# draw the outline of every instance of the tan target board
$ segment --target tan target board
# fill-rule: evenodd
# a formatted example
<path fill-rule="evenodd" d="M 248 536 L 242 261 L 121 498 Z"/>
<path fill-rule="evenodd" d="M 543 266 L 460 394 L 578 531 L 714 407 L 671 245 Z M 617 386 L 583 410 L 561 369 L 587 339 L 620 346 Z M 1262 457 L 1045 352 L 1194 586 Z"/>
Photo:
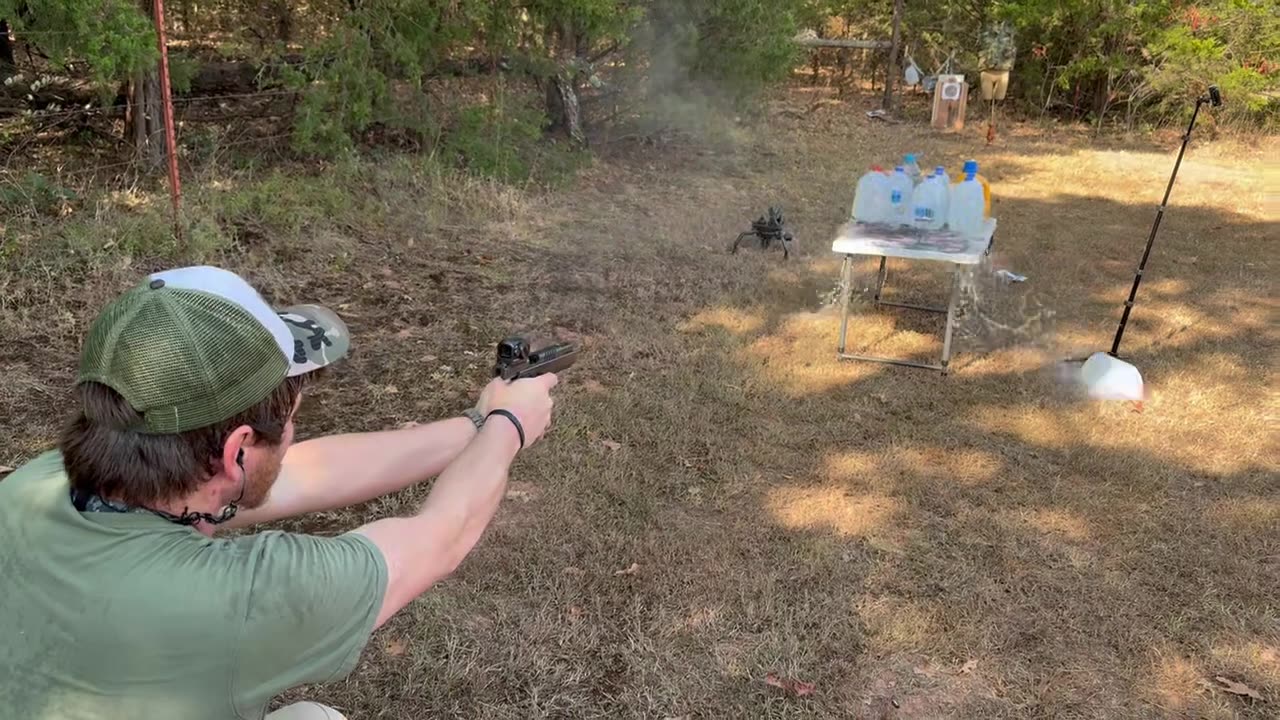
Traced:
<path fill-rule="evenodd" d="M 968 85 L 962 74 L 945 74 L 938 77 L 934 90 L 931 124 L 934 128 L 945 130 L 963 130 L 967 103 Z"/>

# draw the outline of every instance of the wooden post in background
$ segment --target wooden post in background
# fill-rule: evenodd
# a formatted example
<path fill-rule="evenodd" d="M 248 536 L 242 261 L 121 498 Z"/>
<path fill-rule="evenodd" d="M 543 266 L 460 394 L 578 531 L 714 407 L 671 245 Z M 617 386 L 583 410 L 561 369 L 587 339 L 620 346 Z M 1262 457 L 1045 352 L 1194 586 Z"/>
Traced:
<path fill-rule="evenodd" d="M 894 5 L 892 21 L 892 35 L 890 51 L 887 65 L 885 89 L 881 108 L 891 115 L 894 108 L 894 94 L 900 69 L 898 63 L 898 58 L 900 46 L 900 29 L 905 0 L 894 0 Z"/>
<path fill-rule="evenodd" d="M 154 0 L 154 17 L 160 54 L 159 69 L 160 90 L 165 136 L 170 191 L 173 208 L 173 214 L 175 237 L 182 241 L 182 229 L 180 219 L 180 208 L 181 188 L 177 162 L 175 128 L 167 52 L 167 43 L 163 4 L 163 0 Z"/>

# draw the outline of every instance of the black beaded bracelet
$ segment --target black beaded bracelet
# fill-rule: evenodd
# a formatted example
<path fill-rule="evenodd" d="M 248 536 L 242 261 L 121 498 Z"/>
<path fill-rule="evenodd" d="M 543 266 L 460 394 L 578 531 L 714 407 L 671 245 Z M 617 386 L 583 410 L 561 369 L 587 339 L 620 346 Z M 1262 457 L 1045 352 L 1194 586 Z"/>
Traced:
<path fill-rule="evenodd" d="M 521 424 L 514 414 L 509 411 L 502 409 L 497 409 L 492 411 L 486 416 L 486 420 L 493 415 L 501 415 L 511 421 L 517 431 L 520 441 L 520 448 L 523 449 L 525 445 L 525 434 Z"/>

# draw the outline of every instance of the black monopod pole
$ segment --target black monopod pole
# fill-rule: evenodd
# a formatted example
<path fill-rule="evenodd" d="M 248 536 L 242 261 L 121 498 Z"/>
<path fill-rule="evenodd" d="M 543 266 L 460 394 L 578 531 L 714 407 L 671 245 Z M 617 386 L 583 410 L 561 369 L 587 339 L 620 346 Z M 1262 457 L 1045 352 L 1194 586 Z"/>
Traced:
<path fill-rule="evenodd" d="M 1128 298 L 1109 354 L 1114 357 L 1118 357 L 1118 352 L 1122 336 L 1135 301 L 1139 286 L 1164 213 L 1167 206 L 1170 195 L 1179 167 L 1188 144 L 1200 109 L 1203 104 L 1208 103 L 1215 107 L 1220 106 L 1222 102 L 1219 90 L 1216 86 L 1210 86 L 1207 95 L 1197 99 L 1195 108 L 1185 135 L 1163 199 L 1156 216 Z"/>

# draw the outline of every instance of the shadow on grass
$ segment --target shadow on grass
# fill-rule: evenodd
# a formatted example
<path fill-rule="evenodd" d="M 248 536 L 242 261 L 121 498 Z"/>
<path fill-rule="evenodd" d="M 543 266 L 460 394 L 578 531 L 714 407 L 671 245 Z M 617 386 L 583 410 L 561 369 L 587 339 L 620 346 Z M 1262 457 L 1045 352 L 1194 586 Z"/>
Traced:
<path fill-rule="evenodd" d="M 812 304 L 789 304 L 783 287 L 766 293 L 774 302 L 718 309 L 699 328 L 701 337 L 730 344 L 739 372 L 761 379 L 750 386 L 767 419 L 749 442 L 769 446 L 751 466 L 773 480 L 756 501 L 775 522 L 808 535 L 879 540 L 891 554 L 888 560 L 863 559 L 874 567 L 867 595 L 900 603 L 901 617 L 860 614 L 886 636 L 883 652 L 972 658 L 997 669 L 986 690 L 947 711 L 951 715 L 1083 712 L 1091 716 L 1156 716 L 1168 711 L 1226 712 L 1229 703 L 1194 684 L 1161 688 L 1148 671 L 1156 647 L 1181 647 L 1204 677 L 1234 673 L 1275 693 L 1275 662 L 1213 657 L 1213 644 L 1244 646 L 1253 638 L 1274 649 L 1273 602 L 1267 591 L 1280 577 L 1275 559 L 1276 467 L 1254 443 L 1231 441 L 1229 431 L 1177 425 L 1220 422 L 1217 412 L 1197 412 L 1200 394 L 1216 394 L 1241 417 L 1250 414 L 1251 388 L 1275 363 L 1274 304 L 1264 300 L 1274 288 L 1257 261 L 1257 243 L 1274 228 L 1206 208 L 1183 208 L 1162 239 L 1165 256 L 1195 259 L 1151 278 L 1127 332 L 1124 355 L 1146 371 L 1148 384 L 1168 391 L 1146 415 L 1080 403 L 1063 392 L 1051 367 L 1032 361 L 1025 369 L 999 370 L 999 359 L 944 379 L 926 371 L 878 366 L 834 370 L 835 319 L 795 322 Z M 1074 247 L 1040 247 L 1020 238 L 1020 218 L 1062 215 L 1062 204 L 1012 200 L 1002 218 L 1001 248 L 1011 257 L 1037 258 L 1028 272 L 1050 302 L 1063 302 L 1059 330 L 1078 344 L 1096 336 L 1096 348 L 1110 347 L 1089 317 L 1115 311 L 1133 276 L 1101 262 L 1118 252 L 1115 225 Z M 1213 456 L 1214 448 L 1169 447 L 1170 441 L 1253 447 L 1251 455 L 1218 458 L 1219 472 L 1179 457 L 1188 451 Z M 921 263 L 894 272 L 907 294 L 924 295 L 945 285 Z M 941 319 L 930 325 L 889 312 L 890 319 L 850 338 L 877 341 L 885 324 L 941 336 Z M 894 622 L 920 622 L 921 613 L 931 619 L 922 642 L 899 642 Z M 1135 215 L 1134 210 L 1096 198 L 1069 201 L 1110 217 Z M 1198 229 L 1221 229 L 1212 259 L 1196 258 Z M 852 450 L 858 472 L 832 478 L 831 457 Z M 904 665 L 896 679 L 902 687 L 929 675 Z M 954 465 L 967 461 L 984 467 L 977 480 L 964 478 Z M 762 370 L 771 356 L 803 358 L 779 370 Z M 1018 676 L 1059 687 L 1009 687 Z M 1226 279 L 1235 286 L 1204 291 L 1197 285 Z M 1246 717 L 1263 717 L 1261 706 L 1237 706 Z M 912 359 L 937 360 L 937 344 Z M 1263 430 L 1256 413 L 1245 426 Z M 806 486 L 785 478 L 809 478 Z"/>

